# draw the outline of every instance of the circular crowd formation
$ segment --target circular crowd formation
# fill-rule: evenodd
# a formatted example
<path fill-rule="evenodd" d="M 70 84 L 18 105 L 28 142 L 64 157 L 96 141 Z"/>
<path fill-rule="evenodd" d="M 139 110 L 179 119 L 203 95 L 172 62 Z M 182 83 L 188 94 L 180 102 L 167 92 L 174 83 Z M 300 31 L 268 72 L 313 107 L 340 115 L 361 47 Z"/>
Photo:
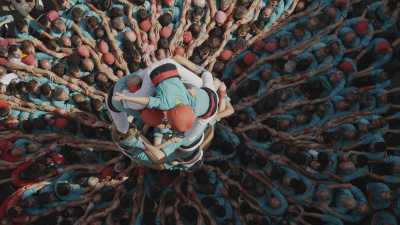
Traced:
<path fill-rule="evenodd" d="M 351 224 L 396 225 L 400 217 L 400 89 L 400 3 L 396 0 L 58 0 L 4 0 L 0 5 L 0 224 L 33 225 L 112 225 L 155 224 L 210 225 L 327 224 L 332 225 Z M 214 137 L 204 155 L 204 164 L 195 171 L 175 170 L 155 170 L 139 166 L 117 148 L 112 140 L 112 122 L 105 105 L 108 91 L 119 79 L 163 59 L 176 56 L 183 57 L 212 72 L 213 76 L 225 83 L 235 114 L 214 125 Z M 127 86 L 134 93 L 138 86 Z"/>

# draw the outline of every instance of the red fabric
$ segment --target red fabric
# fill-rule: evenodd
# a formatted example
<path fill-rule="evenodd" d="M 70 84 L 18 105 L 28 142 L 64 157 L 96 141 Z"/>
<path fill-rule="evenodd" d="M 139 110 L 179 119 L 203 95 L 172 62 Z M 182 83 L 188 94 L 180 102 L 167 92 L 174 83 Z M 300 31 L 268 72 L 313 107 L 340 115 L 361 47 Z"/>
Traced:
<path fill-rule="evenodd" d="M 266 43 L 264 47 L 264 48 L 266 51 L 271 53 L 277 50 L 278 48 L 278 43 L 276 41 L 273 41 Z"/>
<path fill-rule="evenodd" d="M 113 173 L 113 169 L 111 167 L 108 167 L 104 168 L 101 172 L 101 176 L 104 178 L 108 177 L 112 177 Z"/>
<path fill-rule="evenodd" d="M 263 50 L 265 45 L 264 41 L 260 40 L 259 40 L 255 42 L 252 48 L 253 50 L 257 52 Z"/>
<path fill-rule="evenodd" d="M 219 57 L 219 59 L 223 61 L 227 61 L 230 60 L 233 54 L 234 53 L 230 50 L 226 49 L 222 51 Z"/>
<path fill-rule="evenodd" d="M 15 186 L 20 187 L 27 185 L 33 184 L 36 181 L 27 181 L 23 180 L 20 178 L 20 174 L 26 170 L 33 162 L 34 161 L 30 160 L 26 162 L 25 162 L 20 165 L 14 170 L 13 170 L 11 175 L 12 181 Z"/>
<path fill-rule="evenodd" d="M 6 100 L 0 100 L 0 108 L 9 108 L 10 105 L 9 104 Z"/>
<path fill-rule="evenodd" d="M 0 41 L 0 46 L 3 47 L 7 47 L 11 45 L 12 44 L 10 40 L 5 38 L 1 38 Z"/>
<path fill-rule="evenodd" d="M 25 187 L 20 188 L 11 195 L 5 200 L 4 200 L 0 206 L 0 219 L 5 217 L 8 210 L 9 209 L 14 206 L 15 206 L 18 201 L 24 192 L 26 190 L 30 187 L 29 186 L 25 186 Z"/>
<path fill-rule="evenodd" d="M 139 84 L 134 84 L 128 85 L 128 90 L 133 93 L 139 90 L 141 86 L 140 82 Z"/>
<path fill-rule="evenodd" d="M 362 22 L 360 22 L 355 25 L 355 29 L 358 35 L 365 35 L 368 31 L 369 26 L 368 22 L 364 21 Z"/>
<path fill-rule="evenodd" d="M 161 82 L 166 79 L 173 77 L 178 76 L 178 71 L 176 70 L 169 70 L 171 71 L 166 71 L 159 74 L 155 76 L 152 80 L 153 85 L 156 86 Z"/>
<path fill-rule="evenodd" d="M 59 129 L 65 129 L 67 127 L 68 123 L 67 119 L 63 118 L 56 118 L 55 121 L 54 126 Z"/>
<path fill-rule="evenodd" d="M 244 56 L 243 61 L 247 66 L 251 65 L 252 64 L 256 61 L 257 57 L 255 54 L 250 52 L 251 53 L 248 53 Z"/>
<path fill-rule="evenodd" d="M 144 123 L 152 127 L 156 127 L 161 124 L 164 117 L 164 115 L 162 111 L 161 110 L 153 109 L 149 109 L 145 108 L 147 109 L 142 110 L 140 114 L 141 114 L 141 117 Z"/>
<path fill-rule="evenodd" d="M 4 65 L 8 63 L 8 59 L 3 57 L 0 57 L 0 65 Z"/>
<path fill-rule="evenodd" d="M 58 164 L 63 164 L 65 160 L 64 156 L 58 153 L 54 153 L 56 154 L 52 154 L 51 157 L 54 162 Z"/>
<path fill-rule="evenodd" d="M 9 141 L 5 139 L 0 139 L 0 151 L 3 152 L 4 152 L 10 149 L 12 145 L 13 144 Z"/>
<path fill-rule="evenodd" d="M 11 152 L 12 149 L 8 149 L 8 150 L 3 152 L 2 156 L 2 160 L 9 162 L 17 162 L 21 160 L 23 158 L 21 157 L 12 155 Z"/>
<path fill-rule="evenodd" d="M 335 6 L 338 7 L 340 7 L 341 8 L 346 6 L 347 4 L 347 0 L 336 0 L 335 2 Z"/>
<path fill-rule="evenodd" d="M 27 55 L 25 58 L 24 57 L 21 61 L 21 62 L 27 65 L 33 66 L 34 64 L 35 66 L 36 59 L 34 55 L 32 54 Z"/>
<path fill-rule="evenodd" d="M 390 43 L 386 41 L 381 41 L 381 42 L 377 44 L 376 48 L 376 52 L 380 54 L 384 54 L 390 51 L 391 47 Z"/>
<path fill-rule="evenodd" d="M 183 132 L 190 130 L 193 126 L 193 124 L 196 119 L 196 117 L 191 107 L 187 106 L 181 105 L 167 111 L 167 118 L 172 128 L 178 131 Z"/>
<path fill-rule="evenodd" d="M 339 67 L 340 69 L 345 72 L 352 72 L 353 70 L 353 66 L 350 62 L 344 61 L 339 65 Z"/>

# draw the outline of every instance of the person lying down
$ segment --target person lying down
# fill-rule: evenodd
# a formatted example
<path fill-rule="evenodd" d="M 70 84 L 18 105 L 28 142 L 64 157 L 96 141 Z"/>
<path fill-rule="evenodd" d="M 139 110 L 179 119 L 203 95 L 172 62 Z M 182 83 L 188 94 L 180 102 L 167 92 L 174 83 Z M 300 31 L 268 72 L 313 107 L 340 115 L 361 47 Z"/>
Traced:
<path fill-rule="evenodd" d="M 113 121 L 113 132 L 114 140 L 119 146 L 121 150 L 140 165 L 161 169 L 194 169 L 201 166 L 203 155 L 203 147 L 211 141 L 212 137 L 205 137 L 205 131 L 213 128 L 214 124 L 221 119 L 231 115 L 234 111 L 229 99 L 226 94 L 226 85 L 213 77 L 211 73 L 188 62 L 183 62 L 197 71 L 201 71 L 201 78 L 172 59 L 166 59 L 151 65 L 147 68 L 129 75 L 117 81 L 114 87 L 110 90 L 107 102 L 107 108 Z M 141 120 L 144 124 L 143 129 L 140 131 L 127 120 L 129 116 L 135 117 L 135 120 Z M 146 137 L 154 137 L 152 144 Z M 135 128 L 129 129 L 130 125 Z"/>

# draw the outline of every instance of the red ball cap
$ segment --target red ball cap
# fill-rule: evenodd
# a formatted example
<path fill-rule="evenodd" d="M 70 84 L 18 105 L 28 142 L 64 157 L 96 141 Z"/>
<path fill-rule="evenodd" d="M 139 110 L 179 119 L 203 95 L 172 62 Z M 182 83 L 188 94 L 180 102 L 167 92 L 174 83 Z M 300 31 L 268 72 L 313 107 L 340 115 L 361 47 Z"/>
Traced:
<path fill-rule="evenodd" d="M 167 111 L 167 118 L 172 128 L 180 132 L 184 132 L 190 130 L 193 126 L 194 123 L 196 119 L 196 117 L 191 107 L 189 106 L 181 105 Z"/>
<path fill-rule="evenodd" d="M 164 117 L 164 115 L 162 111 L 161 110 L 153 109 L 145 108 L 147 109 L 142 110 L 140 114 L 141 114 L 141 117 L 144 123 L 152 127 L 156 127 L 161 124 Z"/>
<path fill-rule="evenodd" d="M 86 58 L 87 58 L 91 55 L 90 54 L 89 48 L 84 45 L 83 45 L 79 47 L 78 47 L 77 51 L 80 56 Z"/>
<path fill-rule="evenodd" d="M 113 65 L 115 62 L 115 58 L 113 54 L 108 52 L 104 54 L 103 54 L 102 58 L 104 62 L 108 65 Z"/>
<path fill-rule="evenodd" d="M 226 61 L 230 60 L 233 54 L 233 52 L 232 51 L 228 49 L 224 49 L 221 53 L 219 57 L 220 60 L 225 61 Z"/>
<path fill-rule="evenodd" d="M 257 57 L 254 53 L 250 52 L 246 54 L 243 59 L 243 62 L 248 66 L 252 64 L 256 61 Z"/>
<path fill-rule="evenodd" d="M 264 45 L 264 50 L 266 50 L 266 51 L 271 53 L 277 50 L 278 48 L 278 43 L 275 41 L 270 41 Z"/>
<path fill-rule="evenodd" d="M 65 129 L 67 127 L 68 123 L 67 119 L 60 117 L 61 118 L 56 118 L 54 124 L 55 127 L 59 129 Z"/>
<path fill-rule="evenodd" d="M 353 70 L 353 66 L 350 62 L 346 61 L 342 61 L 344 62 L 341 62 L 339 66 L 340 70 L 342 70 L 344 72 L 352 72 Z"/>
<path fill-rule="evenodd" d="M 364 35 L 368 32 L 369 24 L 368 22 L 364 21 L 360 22 L 355 25 L 355 31 L 356 31 L 358 35 Z"/>
<path fill-rule="evenodd" d="M 9 108 L 10 105 L 9 104 L 6 100 L 0 100 L 0 108 L 4 108 L 2 109 L 6 108 Z"/>
<path fill-rule="evenodd" d="M 52 155 L 51 156 L 52 160 L 57 164 L 61 164 L 64 163 L 65 160 L 63 155 L 59 154 L 60 153 L 56 153 Z"/>
<path fill-rule="evenodd" d="M 109 53 L 109 47 L 107 43 L 108 42 L 106 42 L 103 40 L 101 40 L 98 45 L 99 51 L 103 54 L 107 53 L 108 51 Z"/>
<path fill-rule="evenodd" d="M 32 66 L 35 65 L 36 59 L 34 55 L 32 54 L 27 55 L 25 58 L 24 58 L 21 60 L 24 64 Z"/>
<path fill-rule="evenodd" d="M 256 41 L 252 47 L 253 50 L 255 51 L 259 51 L 263 50 L 265 45 L 264 41 L 260 40 Z"/>
<path fill-rule="evenodd" d="M 152 26 L 150 20 L 148 19 L 146 19 L 142 21 L 139 23 L 139 26 L 143 31 L 148 32 L 149 32 Z"/>
<path fill-rule="evenodd" d="M 48 18 L 50 22 L 57 20 L 59 17 L 59 15 L 57 11 L 53 10 L 49 11 L 47 14 L 47 18 Z"/>
<path fill-rule="evenodd" d="M 163 0 L 162 2 L 167 6 L 173 6 L 174 2 L 174 0 Z"/>
<path fill-rule="evenodd" d="M 182 47 L 179 46 L 175 48 L 174 55 L 183 56 L 184 56 L 185 52 L 185 49 Z"/>
<path fill-rule="evenodd" d="M 188 44 L 193 38 L 191 32 L 187 31 L 186 31 L 183 36 L 183 39 L 184 43 Z"/>
<path fill-rule="evenodd" d="M 391 47 L 390 43 L 385 40 L 380 42 L 376 45 L 376 47 L 375 51 L 380 54 L 384 54 L 390 51 Z"/>
<path fill-rule="evenodd" d="M 5 139 L 0 139 L 0 152 L 3 152 L 9 150 L 12 145 L 11 142 Z"/>
<path fill-rule="evenodd" d="M 172 32 L 172 28 L 170 26 L 166 26 L 162 28 L 160 32 L 161 37 L 165 38 L 169 38 L 171 36 Z"/>
<path fill-rule="evenodd" d="M 336 7 L 340 7 L 341 8 L 346 6 L 348 1 L 346 0 L 335 0 L 335 3 L 334 3 Z"/>

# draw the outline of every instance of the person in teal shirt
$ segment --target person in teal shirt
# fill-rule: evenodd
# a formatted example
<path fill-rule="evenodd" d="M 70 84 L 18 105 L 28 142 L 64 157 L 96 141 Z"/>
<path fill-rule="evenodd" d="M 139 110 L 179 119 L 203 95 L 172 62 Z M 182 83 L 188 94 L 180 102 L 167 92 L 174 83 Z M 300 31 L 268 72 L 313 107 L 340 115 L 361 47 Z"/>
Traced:
<path fill-rule="evenodd" d="M 390 207 L 391 203 L 391 190 L 388 185 L 385 184 L 380 182 L 374 182 L 372 183 L 368 183 L 366 187 L 369 203 L 373 210 L 382 210 L 387 208 Z"/>

